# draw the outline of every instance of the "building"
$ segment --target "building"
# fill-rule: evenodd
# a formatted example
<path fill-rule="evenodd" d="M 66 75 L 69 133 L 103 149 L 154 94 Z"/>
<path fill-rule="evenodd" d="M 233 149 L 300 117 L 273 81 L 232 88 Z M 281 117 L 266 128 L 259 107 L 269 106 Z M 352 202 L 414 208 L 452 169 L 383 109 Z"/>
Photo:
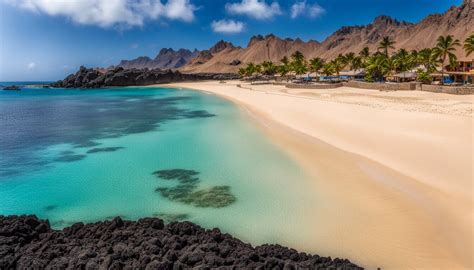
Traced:
<path fill-rule="evenodd" d="M 366 74 L 365 69 L 362 68 L 362 69 L 343 71 L 342 71 L 339 73 L 341 81 L 342 80 L 363 80 L 365 75 Z"/>
<path fill-rule="evenodd" d="M 470 60 L 466 59 L 462 59 L 458 61 L 458 66 L 454 68 L 452 68 L 448 66 L 445 73 L 448 74 L 453 82 L 467 84 L 467 83 L 472 84 L 473 84 L 474 72 L 474 58 Z"/>
<path fill-rule="evenodd" d="M 417 74 L 414 72 L 402 72 L 392 75 L 389 79 L 390 81 L 399 82 L 409 82 L 416 81 L 417 77 Z"/>

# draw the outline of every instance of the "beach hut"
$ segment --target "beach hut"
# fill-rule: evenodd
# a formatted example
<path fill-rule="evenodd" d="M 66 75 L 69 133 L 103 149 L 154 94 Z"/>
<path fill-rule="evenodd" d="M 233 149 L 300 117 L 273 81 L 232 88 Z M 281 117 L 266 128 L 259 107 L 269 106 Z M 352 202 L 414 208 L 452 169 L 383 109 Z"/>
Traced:
<path fill-rule="evenodd" d="M 361 68 L 362 69 L 351 70 L 341 71 L 339 74 L 341 80 L 363 80 L 366 73 L 365 69 Z"/>
<path fill-rule="evenodd" d="M 398 82 L 406 82 L 415 81 L 417 77 L 417 75 L 415 72 L 411 72 L 412 71 L 408 72 L 403 72 L 395 74 L 392 76 L 392 80 Z"/>

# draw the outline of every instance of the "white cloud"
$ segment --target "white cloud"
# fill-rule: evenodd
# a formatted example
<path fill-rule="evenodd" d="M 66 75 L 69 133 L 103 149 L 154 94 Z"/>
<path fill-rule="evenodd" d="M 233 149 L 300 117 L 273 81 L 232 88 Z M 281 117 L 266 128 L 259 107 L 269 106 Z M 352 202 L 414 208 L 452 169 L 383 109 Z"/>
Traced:
<path fill-rule="evenodd" d="M 30 62 L 29 64 L 28 62 L 27 69 L 28 70 L 32 70 L 36 67 L 36 63 L 34 62 Z"/>
<path fill-rule="evenodd" d="M 306 16 L 311 18 L 315 18 L 319 17 L 325 13 L 325 9 L 316 3 L 312 4 L 307 4 L 306 0 L 302 1 L 300 1 L 293 4 L 291 8 L 291 18 L 295 19 L 296 18 L 300 16 Z"/>
<path fill-rule="evenodd" d="M 246 15 L 253 18 L 261 20 L 274 18 L 274 16 L 282 14 L 282 12 L 279 3 L 275 1 L 270 4 L 266 4 L 266 0 L 242 0 L 241 2 L 235 3 L 227 3 L 225 7 L 228 12 L 232 14 L 237 14 Z"/>
<path fill-rule="evenodd" d="M 35 12 L 47 14 L 51 16 L 64 16 L 79 24 L 93 25 L 97 25 L 101 27 L 122 26 L 130 27 L 135 26 L 142 26 L 146 20 L 156 20 L 162 18 L 173 20 L 179 20 L 187 22 L 194 20 L 194 12 L 197 8 L 188 0 L 169 0 L 165 3 L 160 2 L 163 0 L 2 0 L 5 2 L 18 7 Z"/>
<path fill-rule="evenodd" d="M 227 20 L 221 20 L 217 21 L 214 21 L 210 24 L 214 32 L 221 33 L 229 34 L 234 33 L 239 33 L 243 31 L 245 27 L 244 23 L 240 22 L 241 21 Z"/>

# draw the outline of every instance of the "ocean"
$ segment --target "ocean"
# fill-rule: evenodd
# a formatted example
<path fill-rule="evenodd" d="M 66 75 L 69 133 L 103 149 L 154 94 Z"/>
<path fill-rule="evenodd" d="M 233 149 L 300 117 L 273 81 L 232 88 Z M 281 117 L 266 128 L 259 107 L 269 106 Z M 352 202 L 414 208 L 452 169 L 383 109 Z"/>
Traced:
<path fill-rule="evenodd" d="M 23 86 L 36 83 L 15 84 L 25 87 L 20 91 L 0 91 L 0 215 L 33 214 L 49 220 L 53 227 L 62 228 L 77 222 L 92 222 L 120 216 L 132 220 L 152 216 L 161 217 L 166 221 L 189 220 L 208 228 L 217 227 L 253 244 L 278 243 L 292 246 L 307 245 L 314 227 L 305 220 L 313 217 L 311 206 L 317 203 L 314 188 L 302 169 L 284 152 L 272 143 L 250 119 L 246 112 L 233 104 L 214 95 L 185 89 L 131 87 L 103 89 L 46 89 Z"/>

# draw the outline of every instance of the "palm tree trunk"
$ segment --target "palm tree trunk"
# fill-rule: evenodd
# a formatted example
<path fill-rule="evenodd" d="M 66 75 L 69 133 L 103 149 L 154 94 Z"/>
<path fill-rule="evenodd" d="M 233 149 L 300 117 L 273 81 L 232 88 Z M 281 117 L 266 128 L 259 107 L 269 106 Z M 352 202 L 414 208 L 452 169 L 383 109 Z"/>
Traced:
<path fill-rule="evenodd" d="M 442 76 L 441 81 L 441 85 L 444 85 L 444 63 L 446 59 L 446 55 L 443 55 L 442 61 L 441 66 L 442 64 L 441 71 Z"/>

